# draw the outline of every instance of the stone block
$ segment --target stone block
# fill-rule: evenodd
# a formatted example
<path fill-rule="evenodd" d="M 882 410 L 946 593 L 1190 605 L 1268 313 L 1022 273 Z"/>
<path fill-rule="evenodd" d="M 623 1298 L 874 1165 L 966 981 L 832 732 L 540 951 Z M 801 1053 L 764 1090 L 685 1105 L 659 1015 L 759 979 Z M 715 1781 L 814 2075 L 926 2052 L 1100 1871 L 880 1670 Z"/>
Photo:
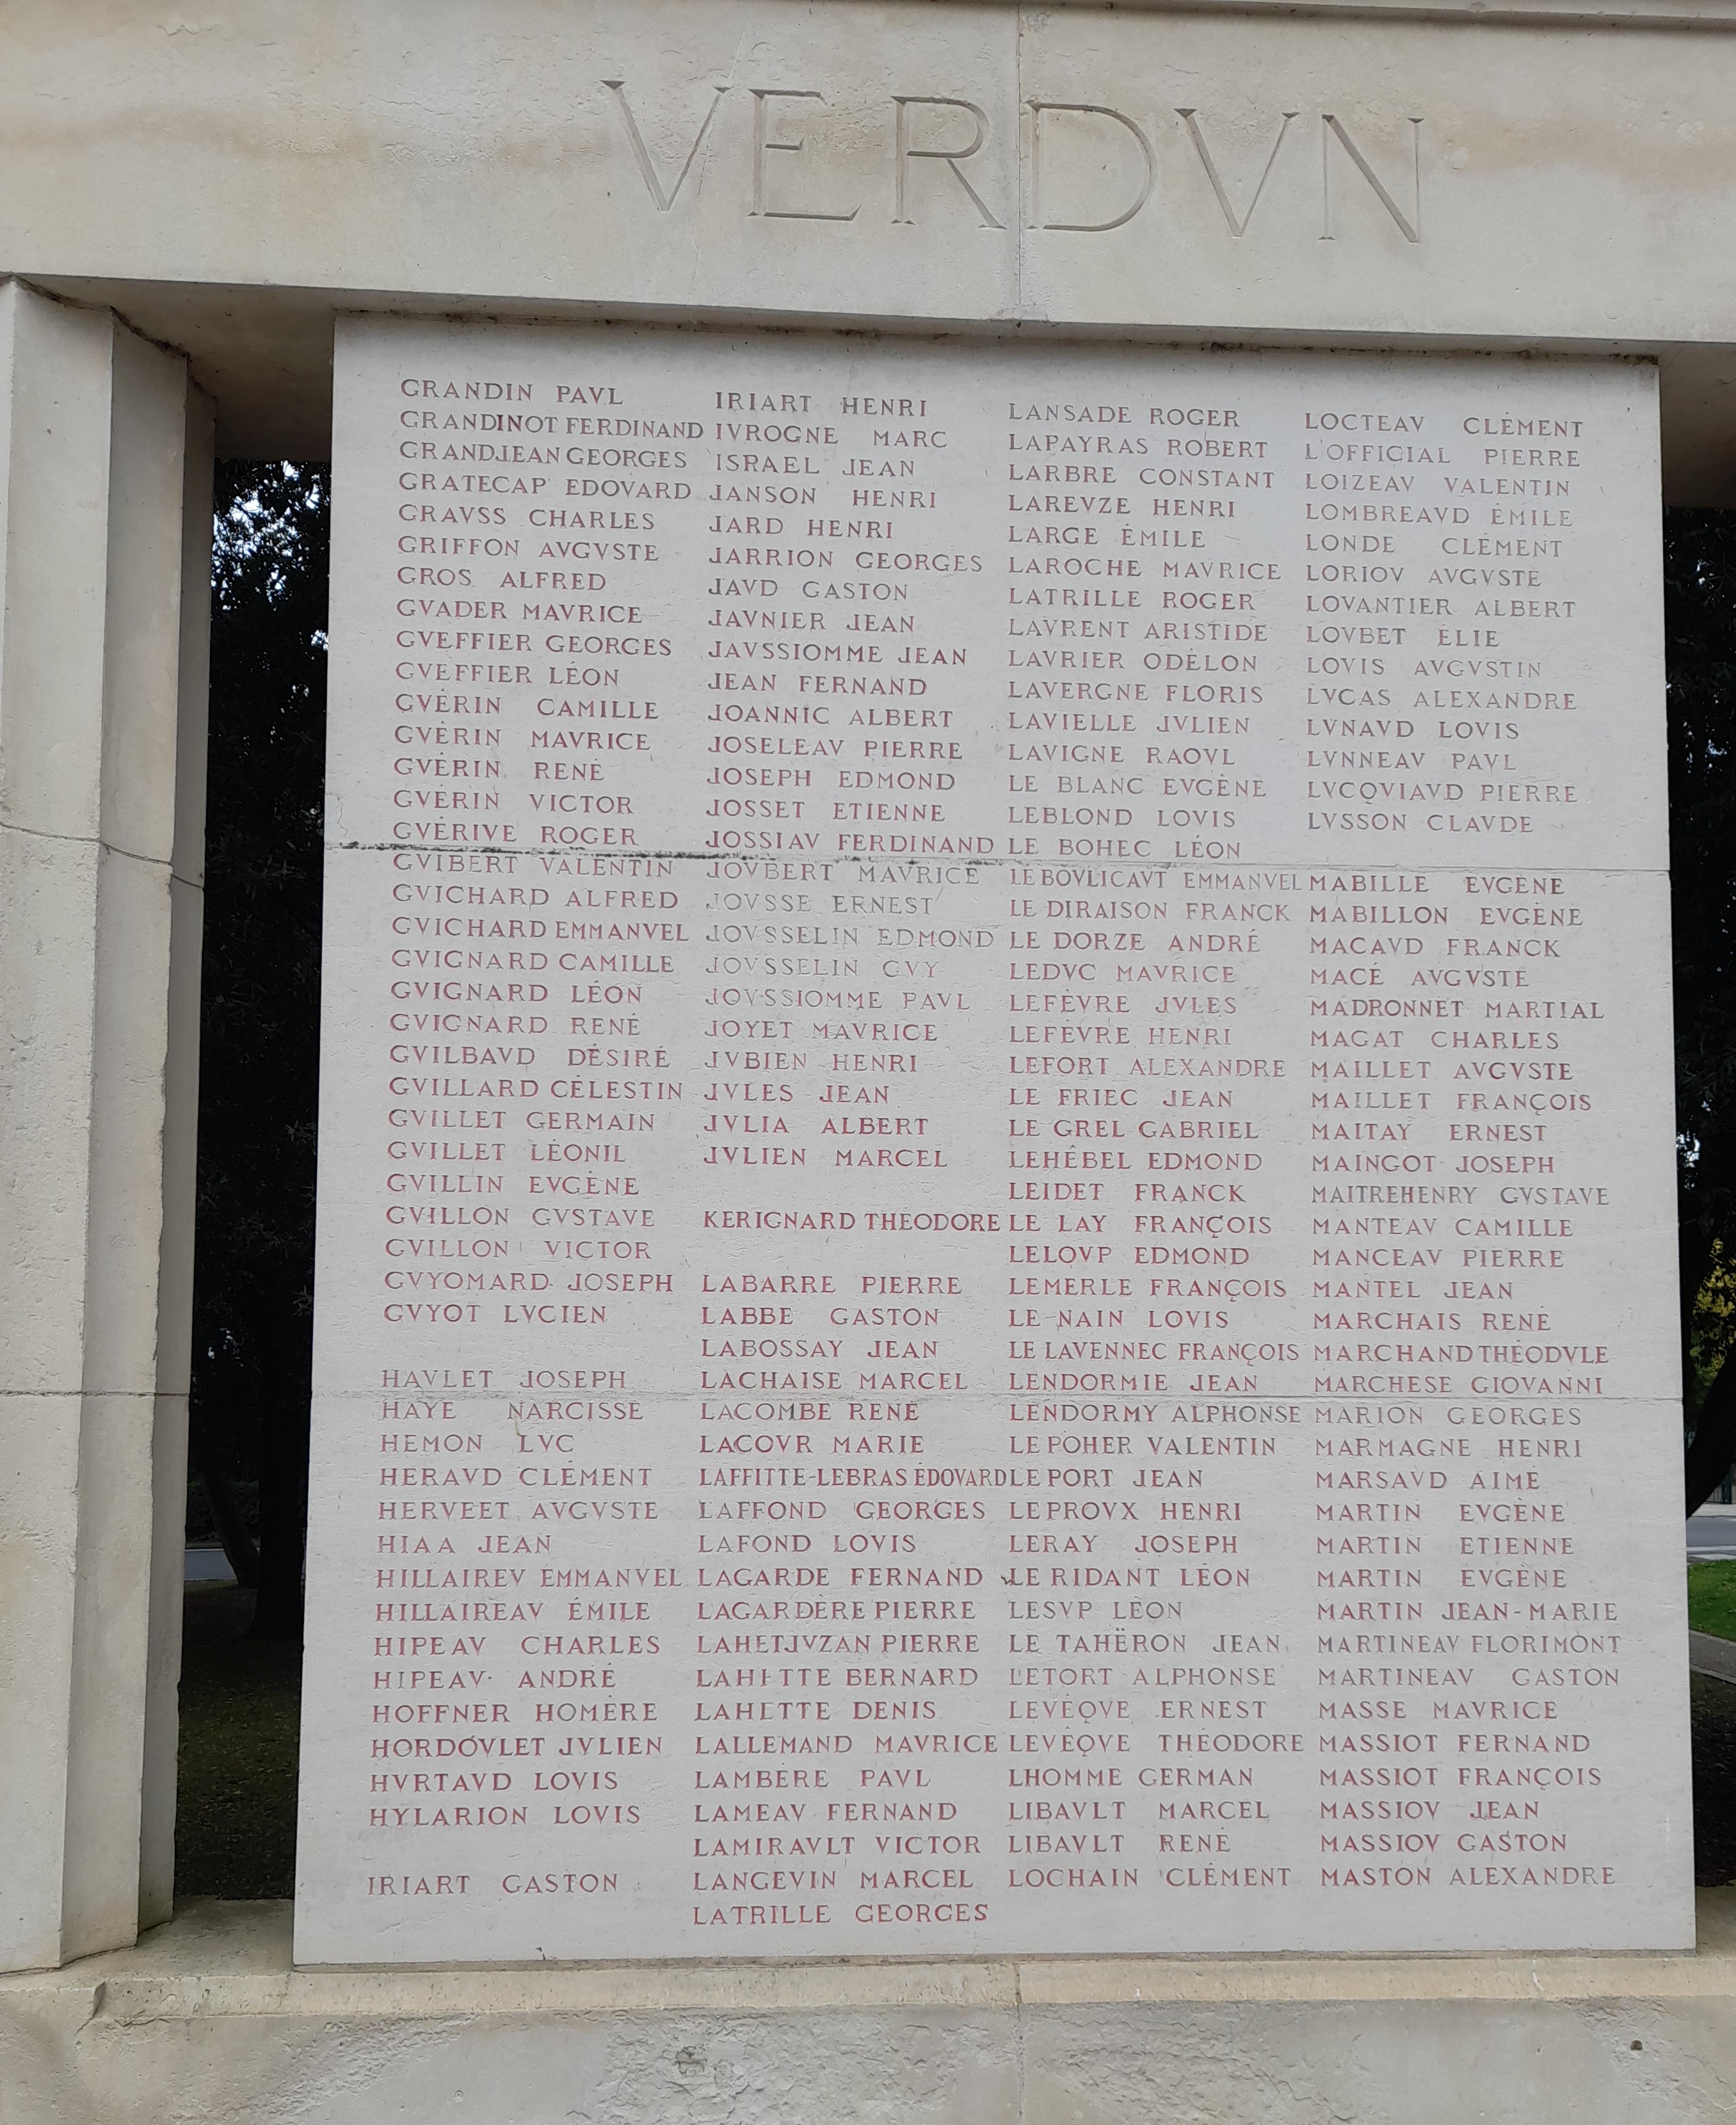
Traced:
<path fill-rule="evenodd" d="M 868 1965 L 550 1966 L 529 1970 L 297 1971 L 290 1965 L 288 1906 L 196 1902 L 129 1949 L 48 1973 L 0 1979 L 0 2069 L 18 2125 L 378 2125 L 421 2113 L 488 2125 L 549 2119 L 578 2125 L 1722 2125 L 1736 2096 L 1736 1892 L 1701 1893 L 1701 1950 L 1683 1955 L 1233 1959 Z"/>

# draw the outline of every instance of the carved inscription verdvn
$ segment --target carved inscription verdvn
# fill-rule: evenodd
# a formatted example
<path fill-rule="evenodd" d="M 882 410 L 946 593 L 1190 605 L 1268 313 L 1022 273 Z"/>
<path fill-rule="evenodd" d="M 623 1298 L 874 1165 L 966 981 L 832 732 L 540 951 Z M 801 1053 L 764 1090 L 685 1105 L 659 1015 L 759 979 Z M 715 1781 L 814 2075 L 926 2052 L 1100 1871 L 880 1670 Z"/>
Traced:
<path fill-rule="evenodd" d="M 823 185 L 826 157 L 822 140 L 804 132 L 777 138 L 772 111 L 779 103 L 835 106 L 818 89 L 752 87 L 741 92 L 752 103 L 752 120 L 747 154 L 746 210 L 752 218 L 851 223 L 862 212 L 889 208 L 893 224 L 909 224 L 942 209 L 940 196 L 924 194 L 913 179 L 913 163 L 936 163 L 951 175 L 984 228 L 1002 229 L 1016 210 L 1029 229 L 1063 233 L 1102 233 L 1123 227 L 1146 210 L 1158 186 L 1158 167 L 1153 124 L 1105 103 L 1027 98 L 1016 123 L 1021 210 L 1009 200 L 998 213 L 984 196 L 985 178 L 967 175 L 964 165 L 984 154 L 996 129 L 984 105 L 965 97 L 932 94 L 892 96 L 885 127 L 889 193 L 844 206 L 823 204 L 801 189 L 804 181 Z M 1321 155 L 1311 167 L 1292 126 L 1304 117 L 1297 109 L 1277 112 L 1271 145 L 1252 176 L 1246 206 L 1236 209 L 1219 154 L 1210 145 L 1199 107 L 1178 106 L 1163 116 L 1187 139 L 1231 238 L 1245 235 L 1289 142 L 1278 181 L 1309 187 L 1318 198 L 1321 238 L 1335 240 L 1330 148 L 1333 142 L 1408 243 L 1422 241 L 1422 118 L 1409 116 L 1408 170 L 1399 181 L 1409 188 L 1412 205 L 1405 210 L 1369 151 L 1337 113 L 1311 114 L 1319 134 Z M 735 91 L 715 84 L 678 173 L 667 186 L 645 140 L 624 78 L 604 82 L 617 106 L 625 144 L 655 211 L 670 213 L 692 177 L 696 194 L 705 182 L 705 150 L 719 109 Z M 1090 213 L 1064 199 L 1045 144 L 1050 129 L 1060 123 L 1097 130 L 1111 164 L 1125 166 L 1115 200 L 1103 202 L 1093 181 Z M 918 113 L 962 112 L 971 124 L 969 139 L 946 146 L 919 134 Z M 770 158 L 784 154 L 806 158 L 787 191 L 773 192 Z M 712 180 L 732 186 L 740 184 L 740 161 L 733 153 Z M 1168 213 L 1191 215 L 1201 202 L 1173 196 L 1164 202 Z M 1082 184 L 1076 174 L 1065 181 L 1076 192 Z"/>

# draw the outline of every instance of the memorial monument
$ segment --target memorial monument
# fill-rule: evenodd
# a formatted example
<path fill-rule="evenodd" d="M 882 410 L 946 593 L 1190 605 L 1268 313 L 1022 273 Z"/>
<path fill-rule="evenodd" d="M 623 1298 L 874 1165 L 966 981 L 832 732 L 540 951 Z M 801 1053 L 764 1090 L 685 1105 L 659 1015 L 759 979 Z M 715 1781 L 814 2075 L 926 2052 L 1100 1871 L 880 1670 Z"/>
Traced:
<path fill-rule="evenodd" d="M 1692 1892 L 1674 1260 L 1659 506 L 1729 498 L 1736 295 L 1717 236 L 1736 211 L 1729 16 L 1068 7 L 503 5 L 473 17 L 338 0 L 283 23 L 239 4 L 172 25 L 24 6 L 9 19 L 0 241 L 7 407 L 0 686 L 8 886 L 0 927 L 17 1124 L 3 1558 L 10 1610 L 0 2071 L 38 2116 L 383 2117 L 418 2100 L 493 2118 L 1125 2116 L 1268 2117 L 1280 2083 L 1300 2118 L 1714 2118 L 1728 2109 L 1735 1962 L 1723 1904 Z M 297 1904 L 171 1910 L 196 1032 L 206 503 L 211 451 L 329 453 L 335 501 L 315 1400 Z"/>
<path fill-rule="evenodd" d="M 1670 1128 L 1635 1126 L 1635 1082 L 1668 1081 L 1663 788 L 1654 572 L 1635 566 L 1625 527 L 1654 510 L 1653 373 L 1636 365 L 1103 351 L 380 324 L 339 332 L 326 1047 L 312 1600 L 298 1952 L 307 1961 L 767 1952 L 919 1953 L 974 1941 L 997 1950 L 1686 1945 L 1691 1937 L 1674 1411 L 1645 1391 L 1670 1361 Z"/>

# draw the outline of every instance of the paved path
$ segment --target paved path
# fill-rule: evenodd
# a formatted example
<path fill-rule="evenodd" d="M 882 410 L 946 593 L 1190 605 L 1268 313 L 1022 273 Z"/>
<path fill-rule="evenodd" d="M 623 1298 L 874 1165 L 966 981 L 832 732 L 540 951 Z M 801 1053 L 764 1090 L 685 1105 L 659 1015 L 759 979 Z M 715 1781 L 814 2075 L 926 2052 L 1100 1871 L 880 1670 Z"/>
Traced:
<path fill-rule="evenodd" d="M 1686 1553 L 1690 1562 L 1736 1559 L 1736 1507 L 1715 1505 L 1705 1506 L 1686 1521 Z"/>
<path fill-rule="evenodd" d="M 1736 1642 L 1713 1635 L 1690 1631 L 1689 1635 L 1691 1669 L 1732 1684 L 1736 1684 Z"/>

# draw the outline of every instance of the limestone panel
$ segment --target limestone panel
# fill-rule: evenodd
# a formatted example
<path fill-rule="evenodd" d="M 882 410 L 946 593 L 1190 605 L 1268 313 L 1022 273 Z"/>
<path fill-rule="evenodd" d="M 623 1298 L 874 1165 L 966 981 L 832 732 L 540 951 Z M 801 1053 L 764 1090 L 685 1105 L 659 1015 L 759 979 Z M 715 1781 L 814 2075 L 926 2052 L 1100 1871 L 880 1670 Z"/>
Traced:
<path fill-rule="evenodd" d="M 298 1954 L 315 1962 L 1676 1946 L 1691 1929 L 1679 1529 L 1662 699 L 1657 560 L 1630 537 L 1656 507 L 1655 376 L 1645 365 L 936 347 L 870 339 L 356 324 L 340 341 L 316 1398 Z"/>

